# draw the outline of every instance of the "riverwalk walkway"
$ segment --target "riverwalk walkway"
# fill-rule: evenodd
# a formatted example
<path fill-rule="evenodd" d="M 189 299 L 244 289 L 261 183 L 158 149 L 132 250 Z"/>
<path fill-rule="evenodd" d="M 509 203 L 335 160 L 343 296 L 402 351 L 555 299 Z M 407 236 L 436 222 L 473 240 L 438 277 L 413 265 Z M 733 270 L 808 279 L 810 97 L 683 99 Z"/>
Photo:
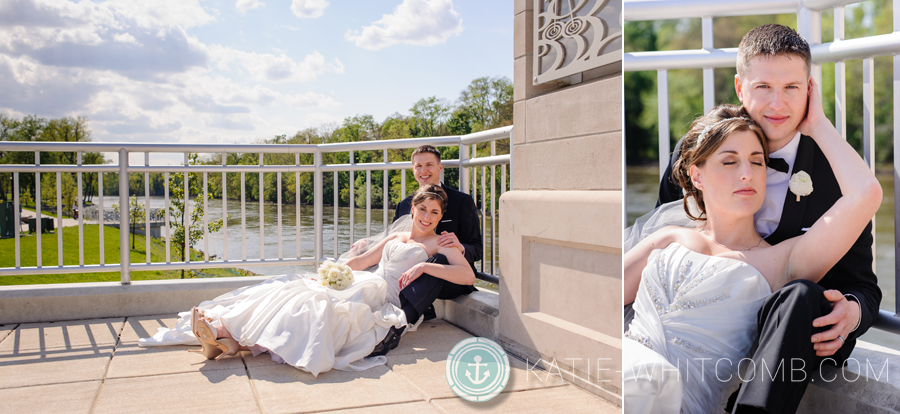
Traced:
<path fill-rule="evenodd" d="M 286 365 L 273 363 L 267 354 L 255 357 L 247 353 L 217 361 L 207 360 L 199 354 L 186 352 L 200 346 L 138 347 L 137 340 L 155 333 L 159 326 L 173 327 L 176 315 L 161 315 L 45 323 L 0 325 L 0 413 L 140 413 L 144 412 L 199 413 L 258 413 L 331 412 L 429 413 L 496 412 L 534 413 L 555 412 L 578 413 L 621 413 L 621 409 L 545 371 L 530 368 L 526 363 L 510 356 L 512 369 L 508 385 L 502 393 L 490 401 L 475 403 L 457 397 L 446 383 L 445 364 L 449 352 L 457 342 L 473 336 L 441 319 L 424 322 L 417 331 L 406 334 L 399 347 L 388 354 L 386 365 L 359 372 L 329 371 L 316 377 Z"/>

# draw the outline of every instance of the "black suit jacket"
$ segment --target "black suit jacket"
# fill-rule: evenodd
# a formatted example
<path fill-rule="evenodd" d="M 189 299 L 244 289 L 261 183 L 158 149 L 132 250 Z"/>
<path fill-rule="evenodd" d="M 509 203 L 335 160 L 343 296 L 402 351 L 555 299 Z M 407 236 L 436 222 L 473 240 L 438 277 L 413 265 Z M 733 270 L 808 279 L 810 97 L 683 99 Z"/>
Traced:
<path fill-rule="evenodd" d="M 796 202 L 796 195 L 788 191 L 785 198 L 783 211 L 778 227 L 766 240 L 771 245 L 805 233 L 801 229 L 811 227 L 842 195 L 840 189 L 827 158 L 812 138 L 801 135 L 792 174 L 802 170 L 810 175 L 814 189 L 810 195 L 800 198 L 800 202 Z M 851 346 L 841 348 L 840 354 L 845 360 L 855 344 L 855 339 L 867 331 L 878 315 L 882 294 L 873 270 L 873 242 L 871 220 L 854 244 L 841 260 L 819 281 L 819 285 L 827 289 L 838 289 L 842 294 L 854 294 L 860 301 L 861 319 L 859 328 L 848 336 L 847 341 Z M 680 152 L 684 137 L 676 145 L 668 166 L 661 181 L 657 206 L 663 203 L 681 199 L 682 195 L 681 188 L 670 179 L 673 166 Z"/>
<path fill-rule="evenodd" d="M 483 245 L 480 222 L 475 204 L 471 196 L 441 183 L 441 187 L 448 194 L 447 209 L 435 230 L 439 234 L 444 231 L 450 232 L 455 234 L 465 249 L 464 255 L 466 259 L 474 269 L 474 263 L 482 259 L 483 253 Z M 410 213 L 412 205 L 412 194 L 399 203 L 395 210 L 394 222 L 400 217 Z"/>

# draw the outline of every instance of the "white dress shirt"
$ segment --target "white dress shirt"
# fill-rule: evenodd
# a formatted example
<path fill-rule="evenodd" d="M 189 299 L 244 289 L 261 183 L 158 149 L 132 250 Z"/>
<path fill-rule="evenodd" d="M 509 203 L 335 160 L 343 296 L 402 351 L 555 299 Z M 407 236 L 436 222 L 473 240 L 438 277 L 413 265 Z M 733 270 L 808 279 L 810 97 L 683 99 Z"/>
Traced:
<path fill-rule="evenodd" d="M 785 199 L 788 189 L 791 174 L 780 172 L 767 167 L 767 177 L 765 198 L 762 206 L 754 216 L 756 230 L 764 238 L 772 234 L 778 227 L 783 210 Z M 798 131 L 792 140 L 782 148 L 769 154 L 773 158 L 781 158 L 788 164 L 788 171 L 792 172 L 801 135 Z"/>

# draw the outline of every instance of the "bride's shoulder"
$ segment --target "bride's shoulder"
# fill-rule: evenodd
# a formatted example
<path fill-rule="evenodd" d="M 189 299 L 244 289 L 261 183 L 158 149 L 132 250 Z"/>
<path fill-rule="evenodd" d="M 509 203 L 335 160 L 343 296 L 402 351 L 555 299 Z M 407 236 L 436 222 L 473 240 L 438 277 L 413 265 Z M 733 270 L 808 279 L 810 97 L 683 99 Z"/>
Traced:
<path fill-rule="evenodd" d="M 667 226 L 657 231 L 645 239 L 648 243 L 651 250 L 667 248 L 671 243 L 677 243 L 690 249 L 697 251 L 698 249 L 703 250 L 705 246 L 701 235 L 694 229 L 677 226 Z"/>

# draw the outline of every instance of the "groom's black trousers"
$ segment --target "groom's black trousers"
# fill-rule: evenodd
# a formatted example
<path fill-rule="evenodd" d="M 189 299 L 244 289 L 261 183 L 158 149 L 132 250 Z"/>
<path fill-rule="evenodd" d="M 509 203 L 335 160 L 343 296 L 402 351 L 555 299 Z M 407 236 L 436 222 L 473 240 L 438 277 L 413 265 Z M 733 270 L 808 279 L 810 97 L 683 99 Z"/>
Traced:
<path fill-rule="evenodd" d="M 836 355 L 829 357 L 817 357 L 811 341 L 812 334 L 829 330 L 830 326 L 813 328 L 812 321 L 831 312 L 832 305 L 824 296 L 825 289 L 818 284 L 804 280 L 798 280 L 787 284 L 767 298 L 758 314 L 758 338 L 751 353 L 751 361 L 745 360 L 739 365 L 747 371 L 740 376 L 744 381 L 737 395 L 735 413 L 760 412 L 757 408 L 762 408 L 771 413 L 795 413 L 810 380 L 819 379 L 821 366 L 842 364 L 844 359 Z M 735 396 L 729 404 L 729 411 Z"/>
<path fill-rule="evenodd" d="M 418 320 L 420 315 L 424 314 L 427 308 L 432 305 L 435 299 L 452 299 L 465 294 L 475 291 L 474 287 L 467 285 L 460 285 L 449 282 L 443 279 L 426 274 L 423 274 L 400 291 L 400 299 L 401 307 L 406 315 L 408 323 L 413 324 Z M 441 254 L 438 254 L 429 258 L 426 262 L 441 264 L 449 264 L 445 256 Z"/>

